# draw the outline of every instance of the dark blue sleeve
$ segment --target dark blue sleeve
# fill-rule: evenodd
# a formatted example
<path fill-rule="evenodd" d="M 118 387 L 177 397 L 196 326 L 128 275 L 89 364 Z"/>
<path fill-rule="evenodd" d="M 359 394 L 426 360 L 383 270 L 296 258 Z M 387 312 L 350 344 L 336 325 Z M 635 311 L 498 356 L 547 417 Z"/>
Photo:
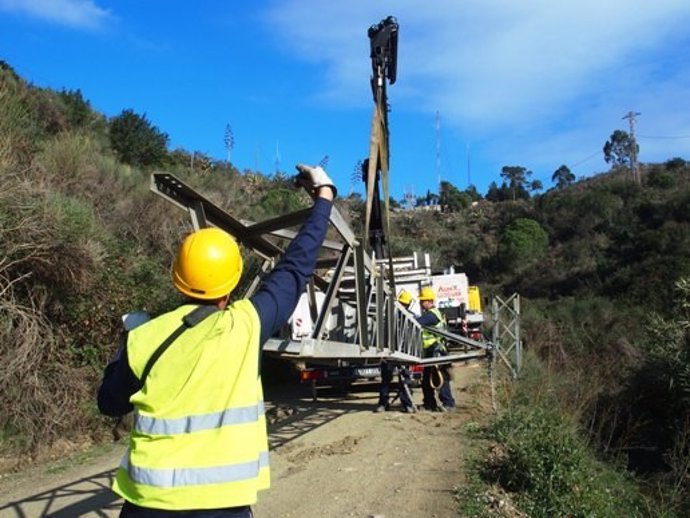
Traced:
<path fill-rule="evenodd" d="M 432 327 L 438 324 L 439 320 L 437 316 L 431 311 L 428 311 L 416 318 L 417 321 L 420 325 L 428 327 Z"/>
<path fill-rule="evenodd" d="M 132 371 L 127 360 L 126 345 L 123 344 L 115 357 L 107 366 L 104 372 L 103 380 L 98 391 L 97 400 L 99 410 L 102 414 L 113 417 L 118 417 L 126 414 L 134 409 L 133 405 L 129 402 L 131 396 L 139 389 L 139 381 Z"/>
<path fill-rule="evenodd" d="M 257 292 L 250 298 L 258 313 L 261 325 L 261 333 L 260 342 L 261 346 L 287 321 L 294 310 L 309 278 L 313 273 L 320 248 L 326 235 L 332 204 L 329 200 L 317 198 L 314 204 L 312 211 L 274 269 L 266 276 Z"/>

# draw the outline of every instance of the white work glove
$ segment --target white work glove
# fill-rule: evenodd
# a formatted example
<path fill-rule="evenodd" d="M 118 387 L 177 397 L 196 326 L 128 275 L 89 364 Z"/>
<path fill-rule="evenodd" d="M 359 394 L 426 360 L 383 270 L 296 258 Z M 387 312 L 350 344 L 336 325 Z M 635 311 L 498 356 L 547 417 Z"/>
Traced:
<path fill-rule="evenodd" d="M 315 195 L 316 190 L 322 187 L 329 187 L 332 189 L 334 198 L 337 194 L 337 189 L 333 182 L 321 166 L 311 166 L 303 164 L 297 164 L 296 167 L 299 173 L 295 178 L 296 185 L 304 187 L 310 194 Z"/>

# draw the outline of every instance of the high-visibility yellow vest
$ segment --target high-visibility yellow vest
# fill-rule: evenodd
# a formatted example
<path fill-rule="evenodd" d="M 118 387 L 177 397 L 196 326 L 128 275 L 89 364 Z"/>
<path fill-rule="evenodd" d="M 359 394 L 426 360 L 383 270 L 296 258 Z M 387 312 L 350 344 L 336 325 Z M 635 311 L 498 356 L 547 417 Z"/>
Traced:
<path fill-rule="evenodd" d="M 112 490 L 138 506 L 172 510 L 222 508 L 255 504 L 258 490 L 270 487 L 268 446 L 261 380 L 259 374 L 259 348 L 260 324 L 258 315 L 251 301 L 240 299 L 224 311 L 216 312 L 185 332 L 164 352 L 150 372 L 142 389 L 129 399 L 135 407 L 135 417 L 128 450 L 117 472 Z M 136 377 L 140 377 L 150 357 L 158 347 L 181 323 L 184 316 L 194 309 L 190 304 L 163 315 L 129 332 L 127 351 L 129 364 Z"/>
<path fill-rule="evenodd" d="M 426 349 L 432 346 L 437 342 L 440 341 L 439 337 L 428 330 L 423 328 L 422 332 L 422 336 L 423 348 Z M 440 311 L 435 307 L 431 307 L 428 311 L 433 313 L 438 319 L 438 323 L 433 326 L 429 326 L 437 329 L 442 330 L 446 328 L 446 322 L 444 317 Z"/>

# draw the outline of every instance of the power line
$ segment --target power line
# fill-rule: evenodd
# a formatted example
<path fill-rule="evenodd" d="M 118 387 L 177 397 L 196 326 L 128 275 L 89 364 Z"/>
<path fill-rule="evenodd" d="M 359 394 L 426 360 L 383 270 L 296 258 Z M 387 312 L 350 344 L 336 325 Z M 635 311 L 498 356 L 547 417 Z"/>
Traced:
<path fill-rule="evenodd" d="M 690 135 L 680 136 L 654 136 L 642 135 L 638 135 L 639 138 L 654 139 L 689 139 Z"/>
<path fill-rule="evenodd" d="M 598 155 L 603 153 L 603 150 L 599 150 L 594 153 L 579 161 L 571 166 L 571 169 L 576 167 Z"/>

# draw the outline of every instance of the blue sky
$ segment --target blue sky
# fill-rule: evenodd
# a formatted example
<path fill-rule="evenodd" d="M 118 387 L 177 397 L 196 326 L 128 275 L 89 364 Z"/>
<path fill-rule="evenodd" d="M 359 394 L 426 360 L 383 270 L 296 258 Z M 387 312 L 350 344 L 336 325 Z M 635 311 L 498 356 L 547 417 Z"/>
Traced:
<path fill-rule="evenodd" d="M 94 108 L 111 117 L 130 107 L 170 136 L 170 149 L 179 147 L 224 159 L 227 155 L 223 135 L 229 123 L 236 141 L 230 158 L 238 168 L 274 173 L 278 155 L 280 169 L 292 173 L 296 162 L 316 163 L 328 154 L 328 170 L 342 191 L 364 192 L 360 183 L 351 181 L 355 164 L 367 155 L 372 111 L 368 27 L 391 14 L 399 19 L 398 81 L 389 88 L 391 147 L 391 195 L 399 200 L 406 191 L 418 195 L 437 190 L 439 176 L 464 190 L 471 181 L 483 194 L 491 181 L 499 182 L 502 165 L 523 165 L 549 188 L 552 173 L 564 163 L 580 178 L 609 169 L 600 150 L 614 129 L 628 130 L 627 112 L 639 112 L 636 126 L 642 162 L 661 162 L 677 156 L 690 160 L 690 3 L 686 0 L 427 0 L 269 1 L 87 0 L 0 0 L 0 56 L 27 80 L 40 87 L 79 89 Z"/>

